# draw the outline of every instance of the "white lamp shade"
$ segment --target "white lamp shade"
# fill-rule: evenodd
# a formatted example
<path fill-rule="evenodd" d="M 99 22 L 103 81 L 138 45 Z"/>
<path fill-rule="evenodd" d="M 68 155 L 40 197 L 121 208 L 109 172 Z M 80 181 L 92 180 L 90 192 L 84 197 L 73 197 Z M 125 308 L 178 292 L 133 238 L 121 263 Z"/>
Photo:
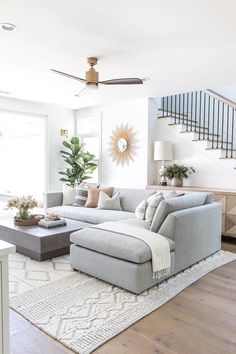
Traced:
<path fill-rule="evenodd" d="M 156 141 L 154 144 L 154 160 L 160 161 L 164 161 L 173 160 L 173 147 L 172 142 L 168 141 Z"/>

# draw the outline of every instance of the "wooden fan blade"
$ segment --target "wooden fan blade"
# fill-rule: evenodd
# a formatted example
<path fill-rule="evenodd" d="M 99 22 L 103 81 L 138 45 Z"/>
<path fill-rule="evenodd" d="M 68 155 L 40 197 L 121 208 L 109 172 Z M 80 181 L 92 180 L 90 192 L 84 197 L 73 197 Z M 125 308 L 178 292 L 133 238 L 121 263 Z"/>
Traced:
<path fill-rule="evenodd" d="M 79 81 L 83 83 L 87 81 L 86 80 L 72 75 L 53 69 L 49 69 L 52 71 L 57 74 L 73 79 Z"/>
<path fill-rule="evenodd" d="M 142 80 L 138 78 L 121 78 L 119 79 L 115 79 L 107 80 L 99 82 L 100 84 L 111 85 L 128 85 L 143 84 L 143 80 Z"/>

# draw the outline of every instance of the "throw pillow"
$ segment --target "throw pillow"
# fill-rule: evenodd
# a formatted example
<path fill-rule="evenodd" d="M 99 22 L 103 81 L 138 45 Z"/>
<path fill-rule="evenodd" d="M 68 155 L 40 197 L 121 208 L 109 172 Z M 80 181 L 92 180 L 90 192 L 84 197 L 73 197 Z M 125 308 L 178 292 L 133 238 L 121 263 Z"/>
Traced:
<path fill-rule="evenodd" d="M 73 188 L 63 184 L 63 201 L 62 205 L 73 205 L 75 197 L 75 188 Z"/>
<path fill-rule="evenodd" d="M 135 210 L 135 215 L 138 219 L 143 220 L 145 219 L 145 215 L 148 204 L 146 200 L 144 200 L 140 203 L 139 203 Z"/>
<path fill-rule="evenodd" d="M 168 199 L 170 198 L 177 197 L 185 195 L 185 193 L 178 193 L 174 190 L 169 192 L 165 193 L 167 194 L 162 194 L 164 195 L 164 199 Z"/>
<path fill-rule="evenodd" d="M 88 187 L 86 186 L 77 186 L 75 189 L 75 197 L 73 205 L 76 206 L 81 206 L 79 207 L 85 206 L 87 200 L 88 194 Z"/>
<path fill-rule="evenodd" d="M 161 193 L 157 193 L 154 195 L 149 197 L 147 200 L 148 205 L 146 211 L 145 217 L 147 224 L 151 226 L 153 218 L 157 209 L 159 205 L 164 199 L 163 195 Z"/>
<path fill-rule="evenodd" d="M 95 208 L 98 206 L 99 196 L 100 192 L 102 191 L 110 197 L 112 197 L 112 196 L 114 189 L 113 187 L 105 188 L 95 188 L 89 187 L 88 190 L 88 195 L 87 200 L 85 204 L 85 207 L 91 208 Z"/>
<path fill-rule="evenodd" d="M 120 202 L 120 194 L 119 192 L 115 193 L 112 197 L 110 197 L 105 193 L 102 191 L 100 191 L 98 203 L 98 209 L 113 210 L 117 210 L 121 211 L 122 210 Z"/>

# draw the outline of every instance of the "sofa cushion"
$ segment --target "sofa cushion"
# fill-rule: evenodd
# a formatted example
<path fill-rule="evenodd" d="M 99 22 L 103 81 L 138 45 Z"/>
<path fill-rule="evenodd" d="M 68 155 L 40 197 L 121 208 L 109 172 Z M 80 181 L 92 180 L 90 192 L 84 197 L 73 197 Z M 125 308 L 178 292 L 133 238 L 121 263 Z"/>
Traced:
<path fill-rule="evenodd" d="M 129 236 L 108 231 L 97 229 L 89 228 L 89 227 L 75 232 L 71 234 L 70 238 L 71 242 L 81 247 L 95 251 L 104 254 L 117 258 L 136 263 L 143 263 L 151 260 L 152 255 L 149 246 L 143 241 L 139 239 Z M 125 222 L 146 229 L 147 227 L 146 222 L 135 218 L 130 219 L 125 221 Z M 174 251 L 174 241 L 168 239 L 171 251 Z"/>
<path fill-rule="evenodd" d="M 127 218 L 134 217 L 134 213 L 121 211 L 111 210 L 103 210 L 94 208 L 90 208 L 70 206 L 61 206 L 57 207 L 54 207 L 46 209 L 48 213 L 53 213 L 58 214 L 62 217 L 86 222 L 93 224 L 98 224 L 103 222 L 110 221 L 122 220 Z"/>
<path fill-rule="evenodd" d="M 122 189 L 115 189 L 114 194 L 118 191 L 120 192 L 120 198 L 122 210 L 131 212 L 135 212 L 135 210 L 138 205 L 142 200 L 146 200 L 151 195 L 156 193 L 156 191 L 155 190 L 135 189 L 124 189 L 120 188 Z"/>
<path fill-rule="evenodd" d="M 81 206 L 85 206 L 87 200 L 88 194 L 88 187 L 86 186 L 80 185 L 75 188 L 75 199 L 73 205 L 81 207 Z"/>
<path fill-rule="evenodd" d="M 105 193 L 102 191 L 100 191 L 98 205 L 98 209 L 111 210 L 117 210 L 122 211 L 122 209 L 120 203 L 120 199 L 119 192 L 117 192 L 111 197 L 110 197 Z"/>
<path fill-rule="evenodd" d="M 148 204 L 146 200 L 144 200 L 140 202 L 137 206 L 135 210 L 135 215 L 137 218 L 138 219 L 143 220 L 145 219 L 145 215 Z"/>
<path fill-rule="evenodd" d="M 146 210 L 145 217 L 146 222 L 150 227 L 152 222 L 152 221 L 155 214 L 156 210 L 161 202 L 162 200 L 163 202 L 164 198 L 162 194 L 158 193 L 156 193 L 148 198 L 147 201 L 148 205 Z"/>
<path fill-rule="evenodd" d="M 75 197 L 75 188 L 70 187 L 64 184 L 63 185 L 63 200 L 62 205 L 73 205 Z"/>
<path fill-rule="evenodd" d="M 185 195 L 181 197 L 176 198 L 176 197 L 163 200 L 159 205 L 154 216 L 150 229 L 150 230 L 154 232 L 158 232 L 162 224 L 168 215 L 169 214 L 175 211 L 184 209 L 191 208 L 203 205 L 205 202 L 207 195 L 206 193 L 197 193 L 195 194 L 191 194 Z"/>

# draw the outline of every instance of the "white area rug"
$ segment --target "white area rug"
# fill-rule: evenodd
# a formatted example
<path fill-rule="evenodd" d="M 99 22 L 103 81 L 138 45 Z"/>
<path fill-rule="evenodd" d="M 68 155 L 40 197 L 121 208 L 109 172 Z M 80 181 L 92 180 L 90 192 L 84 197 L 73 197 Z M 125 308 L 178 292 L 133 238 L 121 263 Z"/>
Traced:
<path fill-rule="evenodd" d="M 84 354 L 90 353 L 99 346 L 124 330 L 143 317 L 160 307 L 190 285 L 211 271 L 236 259 L 236 254 L 221 251 L 186 270 L 139 295 L 136 295 L 81 273 L 75 272 L 70 269 L 68 256 L 56 258 L 52 260 L 40 263 L 29 258 L 18 254 L 10 255 L 10 306 L 35 325 L 77 353 Z"/>

